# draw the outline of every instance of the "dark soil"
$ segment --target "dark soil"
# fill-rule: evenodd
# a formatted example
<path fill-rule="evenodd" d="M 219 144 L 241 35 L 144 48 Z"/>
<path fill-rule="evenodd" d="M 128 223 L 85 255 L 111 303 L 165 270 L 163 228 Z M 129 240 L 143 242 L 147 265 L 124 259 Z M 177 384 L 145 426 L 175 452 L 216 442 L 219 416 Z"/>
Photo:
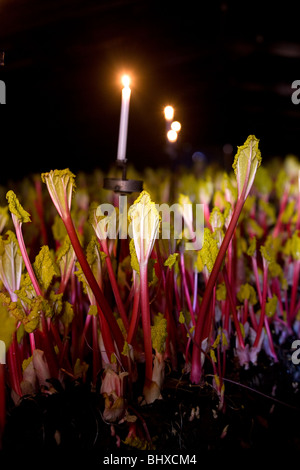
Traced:
<path fill-rule="evenodd" d="M 251 366 L 248 370 L 241 369 L 234 359 L 230 363 L 225 388 L 225 400 L 223 409 L 219 410 L 219 399 L 212 385 L 212 376 L 207 374 L 201 386 L 191 386 L 188 376 L 167 372 L 161 399 L 150 405 L 140 406 L 137 399 L 140 393 L 139 384 L 134 392 L 129 411 L 137 416 L 137 429 L 140 436 L 148 446 L 148 452 L 159 454 L 206 455 L 226 454 L 237 455 L 240 451 L 263 452 L 274 456 L 278 450 L 285 455 L 300 454 L 300 373 L 299 366 L 294 366 L 289 359 L 284 358 L 278 363 L 270 364 L 269 359 L 261 352 L 257 366 Z M 60 384 L 51 382 L 57 392 L 51 394 L 41 393 L 35 396 L 24 397 L 18 406 L 10 405 L 7 418 L 7 424 L 3 440 L 3 453 L 12 454 L 18 449 L 19 455 L 26 454 L 30 448 L 49 456 L 54 452 L 60 451 L 77 458 L 80 454 L 93 456 L 101 460 L 103 456 L 141 454 L 146 452 L 126 445 L 124 441 L 128 433 L 128 423 L 124 422 L 113 426 L 103 421 L 102 412 L 104 406 L 103 399 L 98 391 L 92 392 L 89 386 L 80 382 L 69 382 L 63 390 Z M 152 448 L 146 438 L 146 427 L 152 439 Z"/>

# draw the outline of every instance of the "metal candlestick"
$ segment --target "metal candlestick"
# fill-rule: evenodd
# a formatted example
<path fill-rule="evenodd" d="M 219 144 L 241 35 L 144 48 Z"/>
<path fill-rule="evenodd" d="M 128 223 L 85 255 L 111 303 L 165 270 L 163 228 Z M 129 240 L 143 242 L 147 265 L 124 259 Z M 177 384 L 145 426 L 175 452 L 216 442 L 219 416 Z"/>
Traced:
<path fill-rule="evenodd" d="M 104 183 L 103 185 L 104 189 L 112 190 L 116 193 L 125 194 L 130 194 L 134 192 L 141 192 L 143 189 L 143 181 L 137 180 L 127 179 L 126 175 L 127 173 L 127 159 L 123 160 L 116 160 L 116 164 L 122 171 L 122 178 L 104 178 Z"/>

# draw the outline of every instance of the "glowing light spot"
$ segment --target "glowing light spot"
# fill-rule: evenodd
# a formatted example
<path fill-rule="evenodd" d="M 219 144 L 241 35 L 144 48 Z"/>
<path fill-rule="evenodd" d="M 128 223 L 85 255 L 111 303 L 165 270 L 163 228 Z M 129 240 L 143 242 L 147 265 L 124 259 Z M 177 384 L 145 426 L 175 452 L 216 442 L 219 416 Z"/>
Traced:
<path fill-rule="evenodd" d="M 174 131 L 179 132 L 181 129 L 181 123 L 177 121 L 173 121 L 171 125 L 171 129 Z"/>
<path fill-rule="evenodd" d="M 168 131 L 167 136 L 168 140 L 171 142 L 176 142 L 176 141 L 178 137 L 178 136 L 177 132 L 171 129 L 171 130 Z"/>
<path fill-rule="evenodd" d="M 130 83 L 130 77 L 127 75 L 123 75 L 121 80 L 124 87 L 127 88 L 129 87 Z"/>
<path fill-rule="evenodd" d="M 169 121 L 173 119 L 174 115 L 174 108 L 171 106 L 169 105 L 165 107 L 164 110 L 165 119 Z"/>

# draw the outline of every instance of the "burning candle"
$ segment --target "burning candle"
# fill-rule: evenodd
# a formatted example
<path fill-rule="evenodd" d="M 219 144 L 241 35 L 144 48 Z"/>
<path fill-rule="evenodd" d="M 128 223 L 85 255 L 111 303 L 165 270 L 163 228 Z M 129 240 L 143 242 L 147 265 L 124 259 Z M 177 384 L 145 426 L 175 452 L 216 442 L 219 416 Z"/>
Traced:
<path fill-rule="evenodd" d="M 174 116 L 174 108 L 171 106 L 169 105 L 164 108 L 164 113 L 166 121 L 172 121 Z"/>
<path fill-rule="evenodd" d="M 123 90 L 122 88 L 122 99 L 120 119 L 119 136 L 117 158 L 117 160 L 123 161 L 126 160 L 126 148 L 127 140 L 128 124 L 129 106 L 130 100 L 131 90 L 129 86 L 130 82 L 130 78 L 127 74 L 122 77 Z"/>

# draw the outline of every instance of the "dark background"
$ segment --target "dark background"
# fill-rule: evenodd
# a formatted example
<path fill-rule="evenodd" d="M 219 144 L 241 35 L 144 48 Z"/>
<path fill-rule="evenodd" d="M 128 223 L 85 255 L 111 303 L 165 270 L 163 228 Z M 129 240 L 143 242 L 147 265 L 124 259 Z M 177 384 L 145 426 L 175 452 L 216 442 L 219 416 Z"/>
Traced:
<path fill-rule="evenodd" d="M 120 75 L 123 71 L 130 73 L 133 79 L 128 134 L 127 157 L 138 169 L 172 164 L 166 150 L 165 127 L 163 108 L 167 103 L 175 106 L 175 118 L 183 124 L 176 148 L 176 164 L 191 165 L 195 152 L 203 152 L 208 162 L 215 161 L 228 166 L 232 161 L 231 149 L 235 153 L 237 145 L 242 145 L 250 133 L 259 137 L 263 158 L 282 157 L 290 153 L 300 156 L 300 106 L 292 103 L 292 82 L 300 78 L 300 27 L 299 2 L 227 1 L 183 1 L 179 2 L 130 0 L 119 1 L 75 0 L 1 0 L 0 5 L 0 50 L 5 51 L 5 66 L 0 68 L 0 78 L 6 82 L 7 106 L 1 108 L 1 183 L 32 173 L 68 167 L 75 172 L 80 170 L 91 172 L 97 167 L 107 171 L 116 158 L 121 97 Z"/>

